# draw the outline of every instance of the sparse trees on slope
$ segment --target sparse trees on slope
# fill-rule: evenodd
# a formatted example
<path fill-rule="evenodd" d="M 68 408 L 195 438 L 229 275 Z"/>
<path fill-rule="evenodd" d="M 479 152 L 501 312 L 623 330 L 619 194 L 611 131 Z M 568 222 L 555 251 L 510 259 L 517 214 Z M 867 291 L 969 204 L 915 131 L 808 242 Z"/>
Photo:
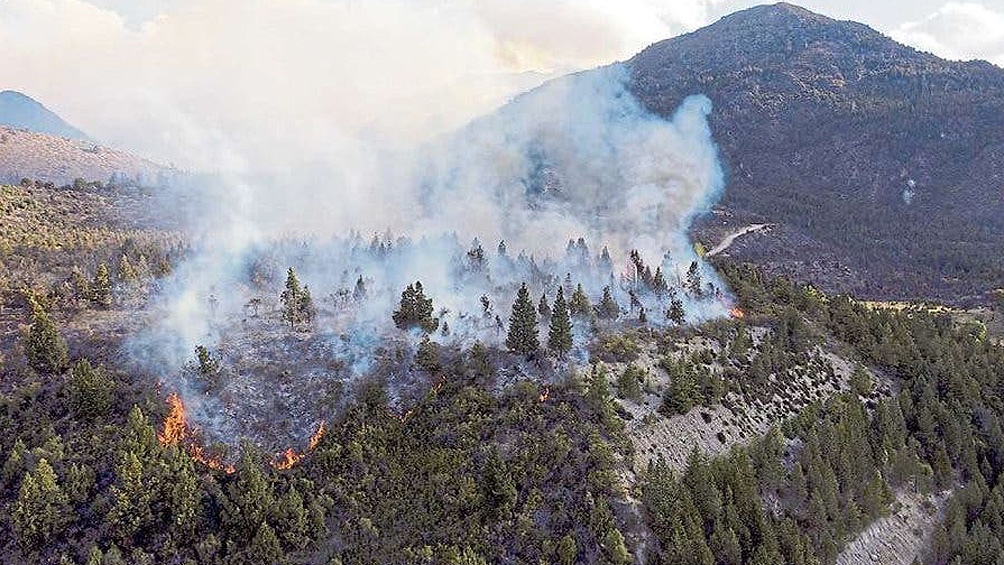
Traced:
<path fill-rule="evenodd" d="M 537 352 L 539 345 L 536 311 L 530 298 L 528 288 L 524 282 L 520 288 L 513 306 L 507 338 L 506 345 L 512 352 L 529 356 Z"/>

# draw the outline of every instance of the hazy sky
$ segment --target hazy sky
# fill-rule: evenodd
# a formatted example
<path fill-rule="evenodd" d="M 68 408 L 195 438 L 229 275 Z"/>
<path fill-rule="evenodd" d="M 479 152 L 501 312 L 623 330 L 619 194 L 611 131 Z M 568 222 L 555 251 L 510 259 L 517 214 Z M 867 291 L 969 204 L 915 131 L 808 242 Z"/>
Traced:
<path fill-rule="evenodd" d="M 745 0 L 0 0 L 0 43 L 3 47 L 0 88 L 25 91 L 101 141 L 190 168 L 227 169 L 289 164 L 291 158 L 329 159 L 359 140 L 420 139 L 488 111 L 515 93 L 551 76 L 625 59 L 651 43 L 705 25 L 732 11 L 756 4 Z M 862 21 L 899 40 L 952 59 L 984 58 L 1004 67 L 1004 0 L 944 1 L 811 0 L 803 6 L 834 17 Z"/>

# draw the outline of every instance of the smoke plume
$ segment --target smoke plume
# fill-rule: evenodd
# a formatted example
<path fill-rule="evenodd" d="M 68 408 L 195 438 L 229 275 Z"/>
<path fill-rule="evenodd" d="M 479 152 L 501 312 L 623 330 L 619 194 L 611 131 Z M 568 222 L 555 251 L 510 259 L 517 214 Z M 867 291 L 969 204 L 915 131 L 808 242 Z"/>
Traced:
<path fill-rule="evenodd" d="M 528 283 L 536 302 L 542 295 L 552 302 L 560 284 L 568 297 L 580 283 L 594 305 L 607 287 L 621 309 L 618 324 L 635 320 L 644 307 L 650 325 L 676 325 L 666 313 L 673 300 L 682 301 L 688 323 L 723 315 L 728 307 L 721 282 L 697 257 L 686 235 L 691 221 L 715 202 L 724 182 L 707 122 L 711 102 L 701 96 L 687 98 L 669 120 L 648 113 L 626 89 L 627 68 L 616 65 L 554 81 L 453 133 L 411 149 L 357 139 L 343 141 L 327 162 L 272 174 L 199 180 L 195 252 L 166 283 L 156 305 L 163 313 L 156 325 L 132 341 L 130 350 L 141 367 L 180 376 L 174 386 L 190 394 L 204 391 L 189 378 L 194 346 L 202 344 L 222 357 L 231 374 L 225 393 L 197 396 L 193 415 L 209 428 L 245 433 L 238 412 L 225 406 L 240 386 L 269 387 L 258 380 L 263 366 L 302 386 L 325 386 L 326 380 L 348 383 L 372 370 L 390 341 L 417 342 L 393 326 L 391 316 L 406 285 L 419 280 L 433 302 L 441 325 L 431 338 L 443 343 L 503 345 L 513 297 L 520 284 Z M 311 290 L 319 312 L 310 331 L 293 331 L 278 320 L 278 298 L 289 266 Z M 583 360 L 589 322 L 578 321 L 573 359 Z M 281 409 L 317 416 L 300 398 Z M 660 269 L 667 285 L 663 290 L 651 288 L 652 272 Z"/>

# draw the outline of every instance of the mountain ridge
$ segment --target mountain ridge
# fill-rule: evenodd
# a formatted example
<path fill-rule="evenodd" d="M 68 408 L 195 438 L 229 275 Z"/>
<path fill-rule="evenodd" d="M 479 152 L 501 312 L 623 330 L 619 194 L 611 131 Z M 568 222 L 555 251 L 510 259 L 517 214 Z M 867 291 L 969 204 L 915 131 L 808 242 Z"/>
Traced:
<path fill-rule="evenodd" d="M 0 125 L 4 125 L 19 129 L 25 129 L 36 132 L 83 141 L 93 141 L 87 134 L 68 123 L 55 113 L 31 97 L 21 92 L 10 90 L 0 91 Z"/>
<path fill-rule="evenodd" d="M 668 117 L 688 94 L 705 94 L 715 106 L 709 120 L 729 180 L 717 217 L 705 219 L 695 231 L 708 242 L 721 234 L 722 218 L 779 225 L 771 234 L 739 241 L 732 255 L 765 265 L 769 271 L 807 280 L 831 292 L 851 292 L 867 298 L 929 298 L 952 301 L 978 300 L 987 290 L 1001 284 L 1004 262 L 994 250 L 1004 244 L 1004 141 L 1004 71 L 984 61 L 951 62 L 900 44 L 865 25 L 832 19 L 789 4 L 757 6 L 725 17 L 707 27 L 651 45 L 629 60 L 632 93 L 652 112 Z"/>

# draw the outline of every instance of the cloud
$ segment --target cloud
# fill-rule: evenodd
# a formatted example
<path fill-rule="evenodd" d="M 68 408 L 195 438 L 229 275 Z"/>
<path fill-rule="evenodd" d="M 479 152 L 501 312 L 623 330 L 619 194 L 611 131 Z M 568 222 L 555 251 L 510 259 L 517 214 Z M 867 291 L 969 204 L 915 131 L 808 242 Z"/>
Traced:
<path fill-rule="evenodd" d="M 703 8 L 690 5 L 667 9 L 652 0 L 535 2 L 528 0 L 391 0 L 373 3 L 354 0 L 175 0 L 132 4 L 116 0 L 6 0 L 0 3 L 0 41 L 4 46 L 5 85 L 37 97 L 89 133 L 106 142 L 189 168 L 232 169 L 285 166 L 292 160 L 334 159 L 359 139 L 422 139 L 459 125 L 555 75 L 624 59 L 646 44 L 686 28 L 703 19 Z"/>
<path fill-rule="evenodd" d="M 905 23 L 890 32 L 893 38 L 921 49 L 949 59 L 962 60 L 977 58 L 984 59 L 1004 68 L 1004 11 L 991 9 L 979 3 L 970 3 L 948 2 L 924 19 Z"/>

